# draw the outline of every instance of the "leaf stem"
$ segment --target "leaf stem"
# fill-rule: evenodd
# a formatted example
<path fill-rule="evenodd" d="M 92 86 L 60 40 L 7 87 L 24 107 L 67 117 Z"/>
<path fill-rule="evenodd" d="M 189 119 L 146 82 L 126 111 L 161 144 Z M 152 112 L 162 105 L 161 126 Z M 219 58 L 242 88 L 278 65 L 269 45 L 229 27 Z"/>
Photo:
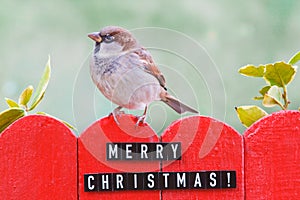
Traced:
<path fill-rule="evenodd" d="M 282 96 L 284 100 L 284 104 L 282 108 L 284 110 L 286 110 L 287 109 L 290 102 L 288 99 L 287 89 L 285 85 L 283 85 L 283 92 Z"/>

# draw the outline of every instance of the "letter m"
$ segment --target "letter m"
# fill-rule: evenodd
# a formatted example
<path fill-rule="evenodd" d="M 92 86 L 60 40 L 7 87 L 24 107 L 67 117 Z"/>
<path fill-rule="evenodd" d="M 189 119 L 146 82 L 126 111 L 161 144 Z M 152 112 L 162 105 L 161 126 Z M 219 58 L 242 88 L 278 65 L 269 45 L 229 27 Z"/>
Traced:
<path fill-rule="evenodd" d="M 107 143 L 106 146 L 106 150 L 107 160 L 117 160 L 119 159 L 118 150 L 118 144 L 111 143 Z"/>

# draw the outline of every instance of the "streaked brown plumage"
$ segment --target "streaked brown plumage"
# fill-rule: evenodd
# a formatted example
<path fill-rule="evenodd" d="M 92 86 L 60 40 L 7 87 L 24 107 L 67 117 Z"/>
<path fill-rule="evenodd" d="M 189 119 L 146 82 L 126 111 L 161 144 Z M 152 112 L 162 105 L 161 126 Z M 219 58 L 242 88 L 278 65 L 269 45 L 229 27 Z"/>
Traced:
<path fill-rule="evenodd" d="M 146 115 L 147 107 L 152 101 L 160 100 L 164 102 L 180 114 L 186 112 L 198 113 L 196 110 L 182 103 L 174 97 L 169 94 L 166 89 L 166 82 L 163 75 L 155 64 L 149 52 L 139 44 L 130 32 L 120 27 L 113 26 L 104 27 L 100 32 L 95 32 L 87 35 L 96 42 L 92 57 L 90 63 L 90 71 L 93 81 L 104 96 L 116 104 L 119 105 L 112 113 L 116 122 L 118 123 L 117 117 L 121 112 L 121 108 L 136 109 L 144 110 L 144 114 L 140 116 L 137 123 L 144 121 Z"/>

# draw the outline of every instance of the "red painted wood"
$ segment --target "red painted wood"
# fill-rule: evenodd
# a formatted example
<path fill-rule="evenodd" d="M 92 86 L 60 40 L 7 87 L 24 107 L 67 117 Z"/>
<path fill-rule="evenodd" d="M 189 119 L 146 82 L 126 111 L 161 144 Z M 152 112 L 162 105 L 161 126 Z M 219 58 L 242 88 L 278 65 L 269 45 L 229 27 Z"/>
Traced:
<path fill-rule="evenodd" d="M 136 118 L 126 115 L 120 118 L 121 125 L 117 126 L 111 117 L 104 118 L 91 125 L 81 136 L 78 142 L 79 176 L 79 187 L 77 191 L 77 142 L 76 138 L 64 124 L 50 117 L 36 115 L 32 115 L 20 119 L 5 130 L 0 136 L 0 199 L 78 199 L 77 193 L 78 191 L 81 199 L 155 199 L 171 199 L 244 199 L 243 166 L 243 139 L 241 135 L 225 124 L 209 117 L 191 117 L 176 121 L 164 132 L 162 142 L 181 142 L 183 151 L 182 161 L 163 162 L 163 171 L 235 170 L 237 174 L 237 189 L 205 190 L 174 190 L 154 191 L 133 191 L 88 193 L 83 191 L 83 174 L 88 173 L 115 172 L 136 172 L 159 171 L 160 161 L 145 161 L 141 162 L 133 161 L 105 161 L 105 142 L 159 142 L 158 138 L 152 129 L 147 124 L 135 127 Z M 245 132 L 245 177 L 246 199 L 298 199 L 300 192 L 300 164 L 298 150 L 300 142 L 300 111 L 282 111 L 266 117 L 256 123 Z"/>
<path fill-rule="evenodd" d="M 160 199 L 160 191 L 132 191 L 98 192 L 84 192 L 83 175 L 89 173 L 139 172 L 158 171 L 159 169 L 159 161 L 106 161 L 106 142 L 159 142 L 158 138 L 153 130 L 146 124 L 136 127 L 135 125 L 136 121 L 135 117 L 128 115 L 123 115 L 119 118 L 120 126 L 115 123 L 112 116 L 101 119 L 93 124 L 83 132 L 80 136 L 78 143 L 79 173 L 79 195 L 81 200 L 92 199 L 111 199 L 109 200 L 118 199 Z"/>
<path fill-rule="evenodd" d="M 243 181 L 244 177 L 243 170 L 244 165 L 243 150 L 243 137 L 232 128 L 225 124 L 209 117 L 196 116 L 182 119 L 174 122 L 164 133 L 162 137 L 162 142 L 182 142 L 182 159 L 174 162 L 163 162 L 163 171 L 181 171 L 222 170 L 232 170 L 236 171 L 236 180 L 237 188 L 233 189 L 195 190 L 166 190 L 162 192 L 163 199 L 219 199 L 231 200 L 236 199 L 244 199 L 244 186 Z"/>
<path fill-rule="evenodd" d="M 247 200 L 268 199 L 299 199 L 300 193 L 300 156 L 299 152 L 300 142 L 300 112 L 296 111 L 281 111 L 268 116 L 253 124 L 244 134 L 245 140 L 245 166 L 246 194 Z"/>
<path fill-rule="evenodd" d="M 77 140 L 69 128 L 60 122 L 52 118 L 38 115 L 31 115 L 18 120 L 6 129 L 0 136 L 0 199 L 77 199 Z"/>

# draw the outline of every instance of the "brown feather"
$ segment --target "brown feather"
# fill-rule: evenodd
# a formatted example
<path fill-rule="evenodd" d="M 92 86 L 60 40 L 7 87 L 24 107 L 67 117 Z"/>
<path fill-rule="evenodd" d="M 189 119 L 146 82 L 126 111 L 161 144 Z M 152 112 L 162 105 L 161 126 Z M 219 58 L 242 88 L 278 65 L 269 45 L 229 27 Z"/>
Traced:
<path fill-rule="evenodd" d="M 153 60 L 150 54 L 147 50 L 143 48 L 138 48 L 140 49 L 135 50 L 135 52 L 139 57 L 140 59 L 143 63 L 144 71 L 152 75 L 157 78 L 161 86 L 166 90 L 166 82 L 164 77 L 160 70 L 158 69 Z"/>
<path fill-rule="evenodd" d="M 194 109 L 184 104 L 174 97 L 168 94 L 166 94 L 165 98 L 164 98 L 161 100 L 173 109 L 178 113 L 181 114 L 186 112 L 197 113 L 199 112 Z"/>

